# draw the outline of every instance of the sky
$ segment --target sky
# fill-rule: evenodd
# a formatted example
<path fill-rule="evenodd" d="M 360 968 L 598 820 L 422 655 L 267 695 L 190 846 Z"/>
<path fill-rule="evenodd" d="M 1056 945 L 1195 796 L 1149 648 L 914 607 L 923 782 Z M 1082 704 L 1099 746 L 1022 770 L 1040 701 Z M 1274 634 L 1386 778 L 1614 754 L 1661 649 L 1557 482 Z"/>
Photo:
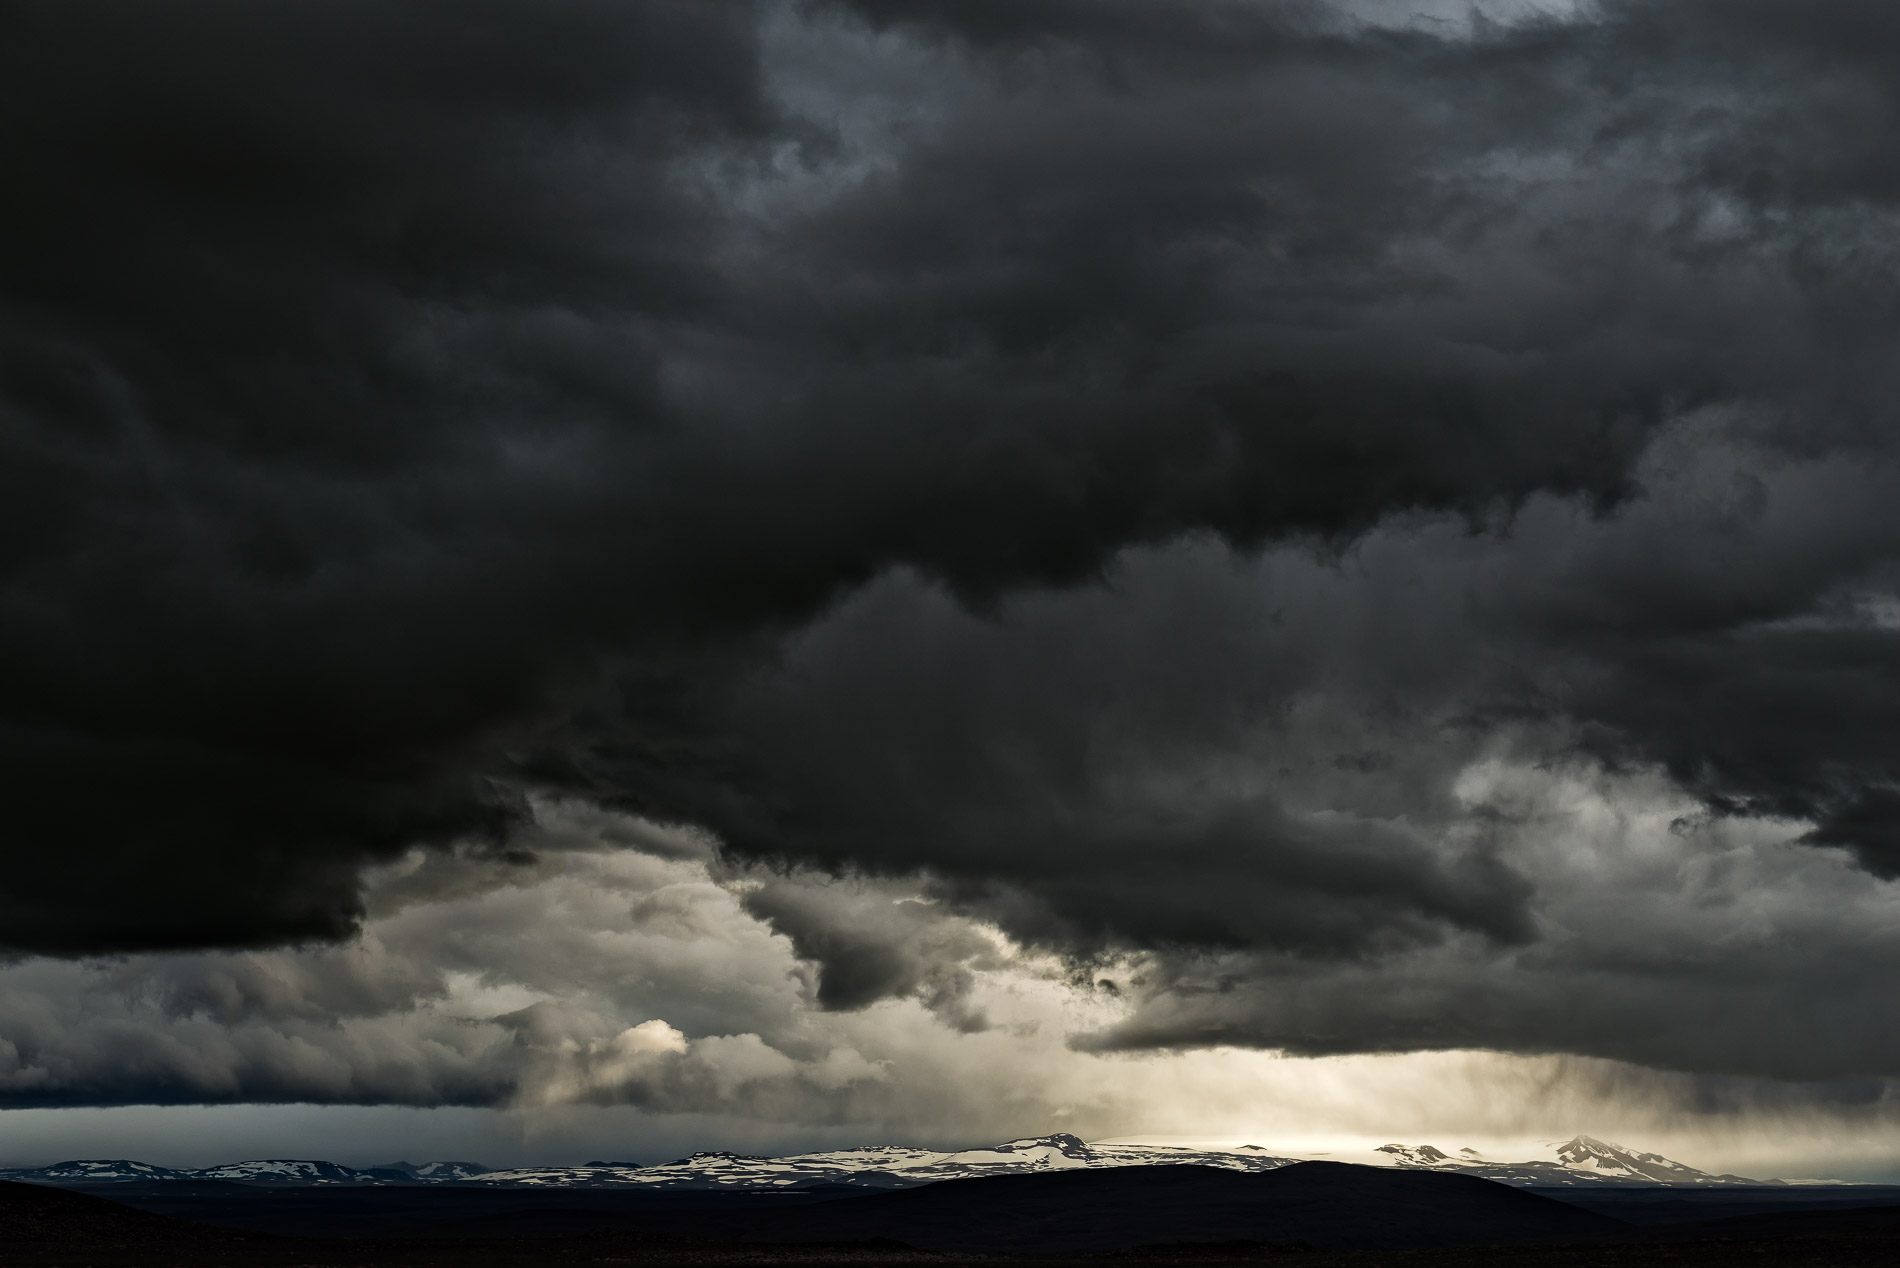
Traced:
<path fill-rule="evenodd" d="M 0 1165 L 104 1155 L 196 1166 L 244 1156 L 466 1157 L 496 1165 L 901 1142 L 955 1147 L 1053 1131 L 1346 1152 L 1387 1140 L 1524 1153 L 1581 1131 L 1743 1175 L 1900 1179 L 1900 306 L 1900 10 L 1866 0 L 878 0 L 15 0 L 0 24 L 0 492 Z"/>

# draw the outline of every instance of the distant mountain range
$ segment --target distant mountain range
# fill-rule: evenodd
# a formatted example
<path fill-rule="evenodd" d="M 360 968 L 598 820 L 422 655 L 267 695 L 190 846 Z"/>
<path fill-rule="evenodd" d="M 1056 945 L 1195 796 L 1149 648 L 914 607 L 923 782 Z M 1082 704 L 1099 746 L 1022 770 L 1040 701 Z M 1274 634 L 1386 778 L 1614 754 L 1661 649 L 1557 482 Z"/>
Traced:
<path fill-rule="evenodd" d="M 1296 1161 L 1256 1146 L 1210 1149 L 1154 1145 L 1089 1144 L 1069 1134 L 1014 1140 L 983 1149 L 946 1152 L 887 1145 L 772 1158 L 720 1152 L 701 1153 L 657 1165 L 599 1161 L 571 1167 L 492 1169 L 470 1162 L 393 1163 L 362 1169 L 316 1160 L 254 1160 L 198 1169 L 174 1169 L 128 1160 L 78 1160 L 37 1168 L 0 1171 L 0 1179 L 64 1186 L 88 1186 L 139 1182 L 198 1181 L 294 1186 L 441 1185 L 527 1189 L 666 1189 L 780 1191 L 845 1186 L 879 1189 L 905 1188 L 945 1180 L 1095 1168 L 1192 1164 L 1243 1172 L 1273 1171 Z M 1579 1136 L 1552 1147 L 1552 1157 L 1520 1162 L 1490 1161 L 1467 1148 L 1450 1154 L 1429 1145 L 1386 1145 L 1379 1150 L 1391 1168 L 1468 1174 L 1518 1187 L 1759 1185 L 1765 1182 L 1729 1175 L 1712 1175 L 1664 1158 Z"/>
<path fill-rule="evenodd" d="M 1091 1145 L 1069 1134 L 1015 1140 L 982 1149 L 945 1152 L 902 1146 L 877 1146 L 774 1158 L 722 1153 L 699 1153 L 680 1160 L 647 1167 L 531 1168 L 492 1172 L 479 1180 L 516 1187 L 595 1187 L 629 1185 L 650 1188 L 735 1189 L 800 1189 L 820 1185 L 849 1185 L 880 1188 L 906 1187 L 942 1180 L 1096 1167 L 1188 1163 L 1246 1171 L 1270 1171 L 1295 1160 L 1270 1154 L 1259 1147 L 1214 1151 L 1142 1146 Z"/>

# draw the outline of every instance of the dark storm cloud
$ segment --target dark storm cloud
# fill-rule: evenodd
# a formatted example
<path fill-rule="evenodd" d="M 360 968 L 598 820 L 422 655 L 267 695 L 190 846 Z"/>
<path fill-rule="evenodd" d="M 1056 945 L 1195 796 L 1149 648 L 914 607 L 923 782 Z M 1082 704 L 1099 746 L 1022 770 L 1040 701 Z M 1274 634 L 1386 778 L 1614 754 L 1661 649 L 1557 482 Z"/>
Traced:
<path fill-rule="evenodd" d="M 1100 949 L 1107 943 L 1280 947 L 1325 956 L 1428 938 L 1448 924 L 1509 941 L 1526 936 L 1526 886 L 1484 848 L 1444 848 L 1435 833 L 1365 799 L 1365 779 L 1339 763 L 1366 758 L 1364 725 L 1327 736 L 1323 719 L 1281 750 L 1261 753 L 1257 733 L 1264 721 L 1297 706 L 1332 668 L 1311 624 L 1278 629 L 1272 609 L 1312 582 L 1295 567 L 1256 597 L 1230 565 L 1171 554 L 1127 566 L 1111 591 L 1013 605 L 981 618 L 914 578 L 890 578 L 829 617 L 790 648 L 779 666 L 739 689 L 725 726 L 775 779 L 764 802 L 797 800 L 799 841 L 808 855 L 840 869 L 873 860 L 895 870 L 923 869 L 961 906 L 990 914 L 1016 935 L 1066 949 Z M 782 827 L 734 817 L 722 823 L 730 843 L 768 853 Z M 1325 813 L 1289 805 L 1318 780 L 1344 793 Z M 861 920 L 833 919 L 836 941 L 851 947 L 870 932 Z M 802 934 L 812 958 L 852 974 L 818 937 Z"/>
<path fill-rule="evenodd" d="M 870 346 L 895 366 L 912 346 L 966 337 L 979 347 L 946 376 L 936 361 L 907 363 L 973 418 L 1034 382 L 1040 422 L 1007 429 L 1004 456 L 981 468 L 995 503 L 974 530 L 953 498 L 914 500 L 894 533 L 949 532 L 902 552 L 966 597 L 986 598 L 1014 554 L 1031 577 L 1057 582 L 1117 544 L 1200 524 L 1243 544 L 1278 533 L 1349 533 L 1367 507 L 1496 506 L 1534 487 L 1616 499 L 1663 415 L 1696 418 L 1678 462 L 1732 431 L 1757 463 L 1834 447 L 1882 462 L 1893 318 L 1871 305 L 1863 270 L 1888 260 L 1893 231 L 1857 143 L 1784 152 L 1754 140 L 1811 130 L 1824 143 L 1840 100 L 1886 109 L 1877 64 L 1840 53 L 1833 31 L 1790 44 L 1763 10 L 1616 8 L 1602 24 L 1540 24 L 1462 41 L 1265 21 L 1258 7 L 1221 9 L 1246 38 L 1238 69 L 1143 56 L 1124 22 L 1138 7 L 1021 6 L 993 23 L 979 10 L 871 5 L 888 27 L 964 35 L 1001 70 L 969 82 L 895 176 L 834 205 L 849 251 L 821 231 L 804 243 L 876 325 Z M 1007 610 L 990 639 L 956 612 L 879 617 L 874 603 L 791 648 L 780 676 L 728 692 L 699 716 L 743 775 L 680 785 L 681 766 L 603 782 L 648 785 L 745 852 L 927 872 L 1017 935 L 1077 949 L 1112 943 L 1279 947 L 1322 956 L 1395 948 L 1465 928 L 1507 944 L 1530 938 L 1531 888 L 1446 799 L 1444 786 L 1485 725 L 1528 719 L 1579 725 L 1587 748 L 1620 763 L 1660 762 L 1723 808 L 1802 816 L 1824 803 L 1777 791 L 1813 772 L 1853 789 L 1886 778 L 1878 725 L 1842 728 L 1826 697 L 1785 676 L 1754 697 L 1728 656 L 1773 677 L 1752 626 L 1808 618 L 1885 556 L 1890 543 L 1869 503 L 1841 502 L 1834 524 L 1805 523 L 1801 499 L 1847 496 L 1823 478 L 1789 490 L 1762 538 L 1748 541 L 1753 473 L 1733 472 L 1733 508 L 1689 536 L 1663 514 L 1640 517 L 1554 579 L 1513 573 L 1443 628 L 1417 629 L 1419 598 L 1394 595 L 1347 704 L 1363 731 L 1327 759 L 1366 776 L 1291 815 L 1286 736 L 1248 780 L 1209 775 L 1247 723 L 1302 704 L 1295 666 L 1329 661 L 1291 599 L 1285 639 L 1247 623 L 1231 634 L 1290 670 L 1256 695 L 1232 657 L 1207 656 L 1187 628 L 1121 645 L 1126 630 L 1076 621 L 1039 647 Z M 1834 678 L 1845 638 L 1876 662 L 1890 653 L 1883 631 L 1808 633 L 1793 670 Z M 1449 680 L 1414 675 L 1403 643 L 1440 638 Z M 1218 458 L 1181 481 L 1169 461 L 1196 452 L 1209 399 Z M 1855 680 L 1842 693 L 1875 720 L 1891 715 L 1891 694 Z M 1140 408 L 1160 389 L 1162 409 L 1197 408 L 1156 427 Z M 1190 17 L 1175 32 L 1204 53 L 1217 49 Z M 1046 382 L 1087 354 L 1095 377 Z M 1162 706 L 1128 705 L 1158 675 Z M 1044 494 L 1012 515 L 1025 477 Z M 1140 499 L 1126 507 L 1089 498 L 1102 489 Z M 1790 571 L 1762 571 L 1770 541 Z M 964 560 L 994 532 L 976 575 Z"/>
<path fill-rule="evenodd" d="M 991 937 L 913 897 L 893 902 L 889 893 L 837 885 L 817 885 L 777 876 L 744 895 L 744 910 L 787 936 L 799 957 L 821 966 L 815 992 L 816 1003 L 828 1009 L 857 1009 L 886 998 L 918 996 L 938 1015 L 965 1030 L 983 1027 L 983 1016 L 967 1004 L 975 969 L 1002 968 L 1008 959 Z"/>
<path fill-rule="evenodd" d="M 1714 808 L 1813 820 L 1814 839 L 1895 871 L 1894 641 L 1876 603 L 1893 550 L 1879 493 L 1892 427 L 1896 164 L 1889 146 L 1900 22 L 1864 5 L 1646 4 L 1464 31 L 1377 28 L 1320 5 L 479 3 L 116 5 L 93 0 L 8 10 L 0 153 L 18 196 L 0 214 L 1 752 L 10 792 L 0 943 L 35 952 L 262 944 L 345 935 L 360 915 L 360 870 L 419 843 L 521 851 L 528 794 L 551 789 L 713 831 L 734 854 L 901 876 L 1028 941 L 1085 956 L 1131 947 L 1351 963 L 1444 945 L 1537 946 L 1538 882 L 1450 787 L 1499 726 L 1638 769 L 1659 763 Z M 1460 592 L 1385 576 L 1335 612 L 1304 608 L 1298 590 L 1238 601 L 1161 544 L 1205 534 L 1249 551 L 1289 540 L 1342 558 L 1375 525 L 1420 535 L 1429 573 L 1453 524 L 1495 533 L 1531 505 L 1570 537 L 1529 543 Z M 838 897 L 769 885 L 748 901 L 822 966 L 819 999 L 845 1009 L 894 993 L 956 1003 L 981 948 L 930 920 L 864 925 Z M 1701 496 L 1719 445 L 1741 456 L 1692 555 L 1661 504 Z M 1677 485 L 1655 466 L 1658 436 L 1687 436 Z M 1838 452 L 1803 491 L 1773 471 Z"/>
<path fill-rule="evenodd" d="M 1618 765 L 1660 764 L 1716 811 L 1811 822 L 1813 843 L 1847 848 L 1873 873 L 1894 876 L 1892 791 L 1900 777 L 1900 748 L 1893 743 L 1900 655 L 1892 607 L 1900 542 L 1888 513 L 1899 472 L 1888 454 L 1864 451 L 1792 468 L 1770 460 L 1759 476 L 1703 451 L 1709 487 L 1688 495 L 1702 502 L 1637 516 L 1578 557 L 1568 576 L 1530 588 L 1506 623 L 1512 636 L 1547 650 L 1538 700 L 1584 722 L 1583 747 Z M 1688 467 L 1702 436 L 1672 448 Z"/>
<path fill-rule="evenodd" d="M 547 551 L 572 478 L 534 451 L 607 415 L 630 430 L 655 425 L 650 366 L 600 324 L 605 301 L 627 322 L 697 303 L 696 213 L 668 180 L 668 164 L 710 138 L 742 138 L 764 126 L 745 8 L 688 5 L 27 4 L 8 9 L 3 157 L 12 176 L 0 258 L 6 536 L 4 760 L 9 783 L 9 874 L 0 920 L 11 945 L 66 950 L 335 937 L 351 928 L 360 864 L 421 841 L 500 835 L 518 815 L 518 794 L 491 781 L 481 735 L 495 720 L 537 705 L 556 646 L 541 592 L 568 551 Z"/>

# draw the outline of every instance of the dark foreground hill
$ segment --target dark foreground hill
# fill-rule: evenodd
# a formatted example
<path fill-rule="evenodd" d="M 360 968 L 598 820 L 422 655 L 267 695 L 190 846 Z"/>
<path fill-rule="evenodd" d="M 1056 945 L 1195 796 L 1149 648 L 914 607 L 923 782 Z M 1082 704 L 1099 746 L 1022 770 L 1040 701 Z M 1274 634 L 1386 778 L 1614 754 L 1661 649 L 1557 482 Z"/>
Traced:
<path fill-rule="evenodd" d="M 786 1210 L 627 1210 L 612 1227 L 599 1221 L 617 1214 L 603 1206 L 568 1211 L 593 1224 L 587 1231 L 523 1236 L 479 1234 L 491 1218 L 458 1203 L 460 1233 L 399 1237 L 280 1237 L 207 1227 L 136 1211 L 103 1199 L 29 1185 L 0 1185 L 0 1268 L 133 1268 L 146 1265 L 211 1265 L 215 1268 L 589 1268 L 607 1263 L 635 1268 L 845 1265 L 852 1268 L 1163 1268 L 1269 1262 L 1301 1268 L 1722 1268 L 1737 1263 L 1775 1264 L 1776 1268 L 1881 1268 L 1900 1262 L 1900 1210 L 1804 1212 L 1648 1230 L 1602 1222 L 1546 1224 L 1549 1208 L 1473 1197 L 1468 1177 L 1398 1176 L 1402 1187 L 1388 1187 L 1349 1168 L 1322 1164 L 1246 1211 L 1205 1186 L 1139 1185 L 1118 1194 L 1077 1190 L 1074 1173 L 1008 1180 L 1042 1180 L 1027 1197 L 1021 1187 L 987 1179 L 942 1185 L 932 1202 L 917 1201 L 929 1190 L 912 1190 L 903 1204 L 852 1197 Z M 864 1237 L 872 1220 L 895 1218 L 919 1241 L 949 1241 L 932 1232 L 958 1220 L 989 1231 L 1012 1230 L 1020 1245 L 1064 1245 L 1083 1224 L 1108 1230 L 1125 1249 L 1028 1251 L 999 1258 L 967 1250 L 928 1250 Z M 1467 1239 L 1472 1219 L 1487 1220 L 1477 1243 L 1426 1249 L 1307 1250 L 1299 1245 L 1425 1246 L 1429 1238 Z M 493 1213 L 492 1234 L 521 1217 L 544 1221 L 563 1213 L 553 1205 Z M 1559 1237 L 1590 1234 L 1566 1244 L 1497 1244 L 1555 1227 Z M 272 1204 L 290 1200 L 281 1190 L 255 1190 Z M 1287 1238 L 1303 1227 L 1322 1236 Z"/>
<path fill-rule="evenodd" d="M 97 1252 L 153 1250 L 174 1253 L 198 1251 L 209 1253 L 242 1252 L 259 1239 L 240 1232 L 178 1220 L 142 1211 L 98 1197 L 51 1187 L 0 1181 L 0 1253 L 10 1258 L 40 1250 Z"/>
<path fill-rule="evenodd" d="M 543 1238 L 630 1231 L 712 1240 L 789 1243 L 889 1240 L 941 1252 L 1053 1252 L 1121 1250 L 1149 1243 L 1258 1242 L 1328 1248 L 1390 1248 L 1502 1243 L 1564 1243 L 1602 1238 L 1622 1228 L 1618 1221 L 1488 1181 L 1455 1174 L 1308 1163 L 1259 1174 L 1183 1165 L 1069 1171 L 960 1180 L 869 1196 L 854 1188 L 790 1193 L 611 1192 L 584 1190 L 545 1192 L 438 1189 L 254 1189 L 186 1182 L 95 1191 L 167 1214 L 254 1231 L 296 1236 Z"/>
<path fill-rule="evenodd" d="M 720 1234 L 729 1238 L 772 1242 L 845 1241 L 885 1238 L 939 1251 L 1023 1253 L 1111 1251 L 1158 1243 L 1250 1242 L 1324 1249 L 1393 1249 L 1503 1243 L 1563 1244 L 1615 1237 L 1624 1226 L 1606 1217 L 1487 1180 L 1455 1174 L 1396 1170 L 1331 1162 L 1306 1162 L 1259 1174 L 1196 1166 L 1131 1167 L 959 1180 L 879 1195 L 849 1198 L 782 1211 L 738 1213 L 721 1220 Z M 704 1219 L 682 1218 L 670 1226 L 698 1232 L 714 1231 Z"/>
<path fill-rule="evenodd" d="M 1601 1240 L 1627 1230 L 1617 1220 L 1487 1180 L 1452 1173 L 1407 1171 L 1317 1161 L 1257 1174 L 1190 1165 L 1092 1169 L 958 1180 L 870 1196 L 854 1189 L 756 1194 L 570 1191 L 539 1193 L 440 1190 L 324 1189 L 167 1194 L 164 1187 L 126 1197 L 166 1213 L 253 1230 L 301 1236 L 346 1235 L 523 1239 L 635 1232 L 686 1238 L 782 1244 L 896 1242 L 935 1252 L 1024 1254 L 1118 1251 L 1155 1243 L 1260 1243 L 1324 1249 L 1397 1249 L 1482 1244 L 1559 1244 Z"/>

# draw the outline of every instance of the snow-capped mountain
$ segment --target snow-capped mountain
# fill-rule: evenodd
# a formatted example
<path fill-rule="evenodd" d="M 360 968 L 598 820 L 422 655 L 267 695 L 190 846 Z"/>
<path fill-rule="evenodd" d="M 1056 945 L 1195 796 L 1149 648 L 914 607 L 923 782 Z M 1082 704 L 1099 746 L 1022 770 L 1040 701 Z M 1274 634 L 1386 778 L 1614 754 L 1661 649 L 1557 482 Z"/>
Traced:
<path fill-rule="evenodd" d="M 1450 1154 L 1429 1145 L 1385 1145 L 1378 1150 L 1389 1157 L 1391 1165 L 1404 1168 L 1458 1171 L 1518 1186 L 1632 1185 L 1707 1186 L 1779 1184 L 1732 1175 L 1712 1175 L 1652 1153 L 1644 1153 L 1581 1135 L 1548 1146 L 1553 1157 L 1519 1162 L 1489 1162 L 1469 1147 Z"/>
<path fill-rule="evenodd" d="M 1660 1184 L 1736 1182 L 1743 1178 L 1733 1176 L 1713 1176 L 1656 1154 L 1639 1152 L 1584 1136 L 1578 1136 L 1556 1147 L 1559 1161 L 1570 1170 Z"/>
<path fill-rule="evenodd" d="M 192 1178 L 194 1173 L 123 1159 L 117 1160 L 73 1160 L 27 1171 L 0 1172 L 0 1178 L 17 1180 L 31 1178 L 38 1182 L 53 1184 L 75 1184 L 167 1180 Z"/>
<path fill-rule="evenodd" d="M 579 1166 L 491 1170 L 471 1162 L 396 1163 L 361 1169 L 315 1160 L 256 1160 L 194 1170 L 171 1169 L 125 1160 L 82 1160 L 41 1168 L 0 1172 L 0 1179 L 59 1185 L 89 1185 L 141 1181 L 208 1180 L 267 1185 L 451 1185 L 505 1188 L 581 1188 L 788 1191 L 824 1186 L 905 1187 L 943 1180 L 1073 1169 L 1151 1165 L 1204 1165 L 1244 1171 L 1267 1171 L 1297 1161 L 1253 1145 L 1225 1149 L 1133 1144 L 1089 1144 L 1070 1134 L 1024 1138 L 980 1149 L 944 1152 L 890 1144 L 773 1158 L 711 1151 L 652 1166 L 600 1161 Z M 1549 1146 L 1551 1156 L 1522 1162 L 1491 1162 L 1468 1148 L 1449 1153 L 1430 1145 L 1385 1145 L 1378 1151 L 1389 1166 L 1463 1172 L 1517 1186 L 1636 1185 L 1702 1186 L 1763 1183 L 1731 1175 L 1711 1175 L 1659 1156 L 1580 1136 Z"/>
<path fill-rule="evenodd" d="M 1195 1163 L 1245 1170 L 1267 1170 L 1290 1161 L 1262 1151 L 1211 1151 L 1149 1146 L 1092 1146 L 1071 1135 L 1060 1134 L 1012 1141 L 982 1149 L 944 1152 L 901 1146 L 876 1146 L 774 1158 L 724 1153 L 700 1153 L 668 1163 L 639 1168 L 608 1166 L 516 1169 L 475 1177 L 477 1183 L 526 1187 L 620 1187 L 718 1189 L 792 1189 L 823 1185 L 896 1187 L 988 1175 L 1015 1174 L 1086 1167 Z"/>

